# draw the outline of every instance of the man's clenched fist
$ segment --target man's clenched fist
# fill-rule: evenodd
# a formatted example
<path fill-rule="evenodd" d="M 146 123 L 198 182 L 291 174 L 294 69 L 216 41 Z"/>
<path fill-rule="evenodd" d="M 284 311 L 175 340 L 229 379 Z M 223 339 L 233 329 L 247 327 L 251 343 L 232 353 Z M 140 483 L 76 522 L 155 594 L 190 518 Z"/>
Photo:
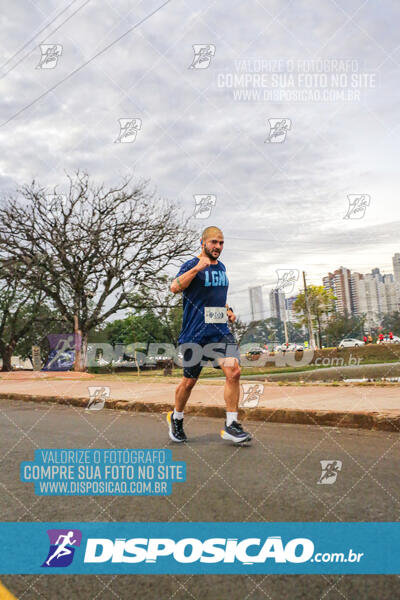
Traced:
<path fill-rule="evenodd" d="M 210 259 L 206 256 L 202 257 L 199 258 L 199 261 L 197 265 L 196 264 L 196 269 L 199 271 L 201 271 L 208 267 L 211 263 Z"/>

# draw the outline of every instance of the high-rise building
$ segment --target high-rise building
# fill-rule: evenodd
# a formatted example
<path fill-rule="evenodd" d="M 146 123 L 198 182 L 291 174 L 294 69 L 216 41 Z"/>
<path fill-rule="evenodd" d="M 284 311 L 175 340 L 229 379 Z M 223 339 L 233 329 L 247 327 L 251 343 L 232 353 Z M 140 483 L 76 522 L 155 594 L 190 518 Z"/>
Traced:
<path fill-rule="evenodd" d="M 334 294 L 336 298 L 333 309 L 342 314 L 346 314 L 351 315 L 354 309 L 351 294 L 351 275 L 350 270 L 344 267 L 341 267 L 332 273 L 328 273 L 328 275 L 323 278 L 323 285 L 326 290 L 331 290 Z"/>
<path fill-rule="evenodd" d="M 353 273 L 351 276 L 351 289 L 353 298 L 354 314 L 358 315 L 362 314 L 366 314 L 366 328 L 370 328 L 379 324 L 381 319 L 381 314 L 391 313 L 397 310 L 398 303 L 396 286 L 393 279 L 393 274 L 382 275 L 379 269 L 375 268 L 368 274 Z"/>
<path fill-rule="evenodd" d="M 372 269 L 370 273 L 364 274 L 355 272 L 351 273 L 347 268 L 341 267 L 323 278 L 323 284 L 326 290 L 331 290 L 337 298 L 334 302 L 333 309 L 342 314 L 353 315 L 366 314 L 366 329 L 380 324 L 382 315 L 399 310 L 400 296 L 400 252 L 393 256 L 394 275 L 390 274 L 383 275 L 377 267 Z"/>
<path fill-rule="evenodd" d="M 255 321 L 264 319 L 264 308 L 262 290 L 262 286 L 249 287 L 250 303 L 251 309 L 252 321 Z"/>
<path fill-rule="evenodd" d="M 364 275 L 354 271 L 351 275 L 351 281 L 350 283 L 351 293 L 353 300 L 353 308 L 354 314 L 361 314 L 366 311 L 366 300 L 364 288 Z"/>
<path fill-rule="evenodd" d="M 378 280 L 382 282 L 383 281 L 383 277 L 381 273 L 380 274 L 380 269 L 376 267 L 371 270 L 371 274 L 374 276 L 376 276 Z"/>
<path fill-rule="evenodd" d="M 395 253 L 393 257 L 392 256 L 393 272 L 393 277 L 395 286 L 396 294 L 396 306 L 397 306 L 396 310 L 399 310 L 400 304 L 400 253 Z"/>
<path fill-rule="evenodd" d="M 270 303 L 271 317 L 283 321 L 287 320 L 286 316 L 285 295 L 280 289 L 276 288 L 271 290 L 269 295 Z"/>
<path fill-rule="evenodd" d="M 379 314 L 381 313 L 382 299 L 382 290 L 380 287 L 378 278 L 371 273 L 363 275 L 365 284 L 364 291 L 366 299 L 367 311 L 366 310 L 367 319 L 366 323 L 369 327 L 375 325 L 379 324 Z"/>
<path fill-rule="evenodd" d="M 400 285 L 400 253 L 395 253 L 392 259 L 394 277 L 395 284 L 396 283 Z"/>
<path fill-rule="evenodd" d="M 293 309 L 293 305 L 297 298 L 297 294 L 296 296 L 292 296 L 288 298 L 285 300 L 287 321 L 296 322 L 298 319 L 297 315 L 294 313 Z"/>
<path fill-rule="evenodd" d="M 391 313 L 395 312 L 399 310 L 399 296 L 398 289 L 394 280 L 394 276 L 392 274 L 388 274 L 383 276 L 383 282 L 385 287 L 385 291 L 387 303 L 387 312 Z"/>

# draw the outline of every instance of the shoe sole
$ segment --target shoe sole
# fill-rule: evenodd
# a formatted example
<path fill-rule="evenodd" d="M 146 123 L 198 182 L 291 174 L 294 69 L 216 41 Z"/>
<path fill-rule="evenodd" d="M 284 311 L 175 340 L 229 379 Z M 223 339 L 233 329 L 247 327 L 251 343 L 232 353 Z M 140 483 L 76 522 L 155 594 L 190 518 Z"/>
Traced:
<path fill-rule="evenodd" d="M 173 434 L 172 429 L 171 417 L 173 413 L 173 411 L 169 411 L 167 415 L 167 421 L 169 428 L 169 435 L 170 439 L 176 443 L 184 443 L 186 440 L 177 439 Z"/>
<path fill-rule="evenodd" d="M 221 430 L 220 433 L 222 439 L 234 442 L 236 444 L 240 444 L 246 442 L 250 442 L 252 439 L 252 437 L 249 433 L 246 437 L 242 438 L 239 438 L 235 437 L 224 430 Z"/>

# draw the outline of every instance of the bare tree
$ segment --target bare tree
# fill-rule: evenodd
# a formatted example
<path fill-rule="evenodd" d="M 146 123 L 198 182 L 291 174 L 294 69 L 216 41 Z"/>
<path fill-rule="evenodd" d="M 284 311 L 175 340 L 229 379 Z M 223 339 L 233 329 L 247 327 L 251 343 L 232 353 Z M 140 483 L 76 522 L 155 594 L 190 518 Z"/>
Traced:
<path fill-rule="evenodd" d="M 148 181 L 132 182 L 132 178 L 124 179 L 120 186 L 108 188 L 93 184 L 86 173 L 77 172 L 73 177 L 68 175 L 68 192 L 64 195 L 55 190 L 50 194 L 34 182 L 21 188 L 17 196 L 8 198 L 0 207 L 0 265 L 18 267 L 29 288 L 43 291 L 66 320 L 82 332 L 82 350 L 85 355 L 89 332 L 118 311 L 130 306 L 129 298 L 135 292 L 156 287 L 166 266 L 188 254 L 193 248 L 196 232 L 191 228 L 175 203 L 157 197 L 149 188 Z"/>

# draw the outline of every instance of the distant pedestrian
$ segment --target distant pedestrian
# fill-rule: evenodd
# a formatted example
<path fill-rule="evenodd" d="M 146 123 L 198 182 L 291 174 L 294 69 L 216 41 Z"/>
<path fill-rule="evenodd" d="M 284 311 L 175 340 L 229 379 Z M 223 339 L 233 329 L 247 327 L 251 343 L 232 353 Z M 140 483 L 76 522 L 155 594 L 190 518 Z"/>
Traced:
<path fill-rule="evenodd" d="M 372 344 L 373 343 L 373 339 L 371 335 L 368 335 L 368 343 Z"/>
<path fill-rule="evenodd" d="M 366 335 L 364 335 L 363 338 L 364 343 L 367 344 L 368 343 L 368 339 Z"/>
<path fill-rule="evenodd" d="M 382 333 L 381 332 L 378 336 L 379 343 L 382 343 L 384 339 L 384 334 Z"/>
<path fill-rule="evenodd" d="M 393 332 L 389 332 L 389 339 L 392 340 L 393 340 Z"/>

